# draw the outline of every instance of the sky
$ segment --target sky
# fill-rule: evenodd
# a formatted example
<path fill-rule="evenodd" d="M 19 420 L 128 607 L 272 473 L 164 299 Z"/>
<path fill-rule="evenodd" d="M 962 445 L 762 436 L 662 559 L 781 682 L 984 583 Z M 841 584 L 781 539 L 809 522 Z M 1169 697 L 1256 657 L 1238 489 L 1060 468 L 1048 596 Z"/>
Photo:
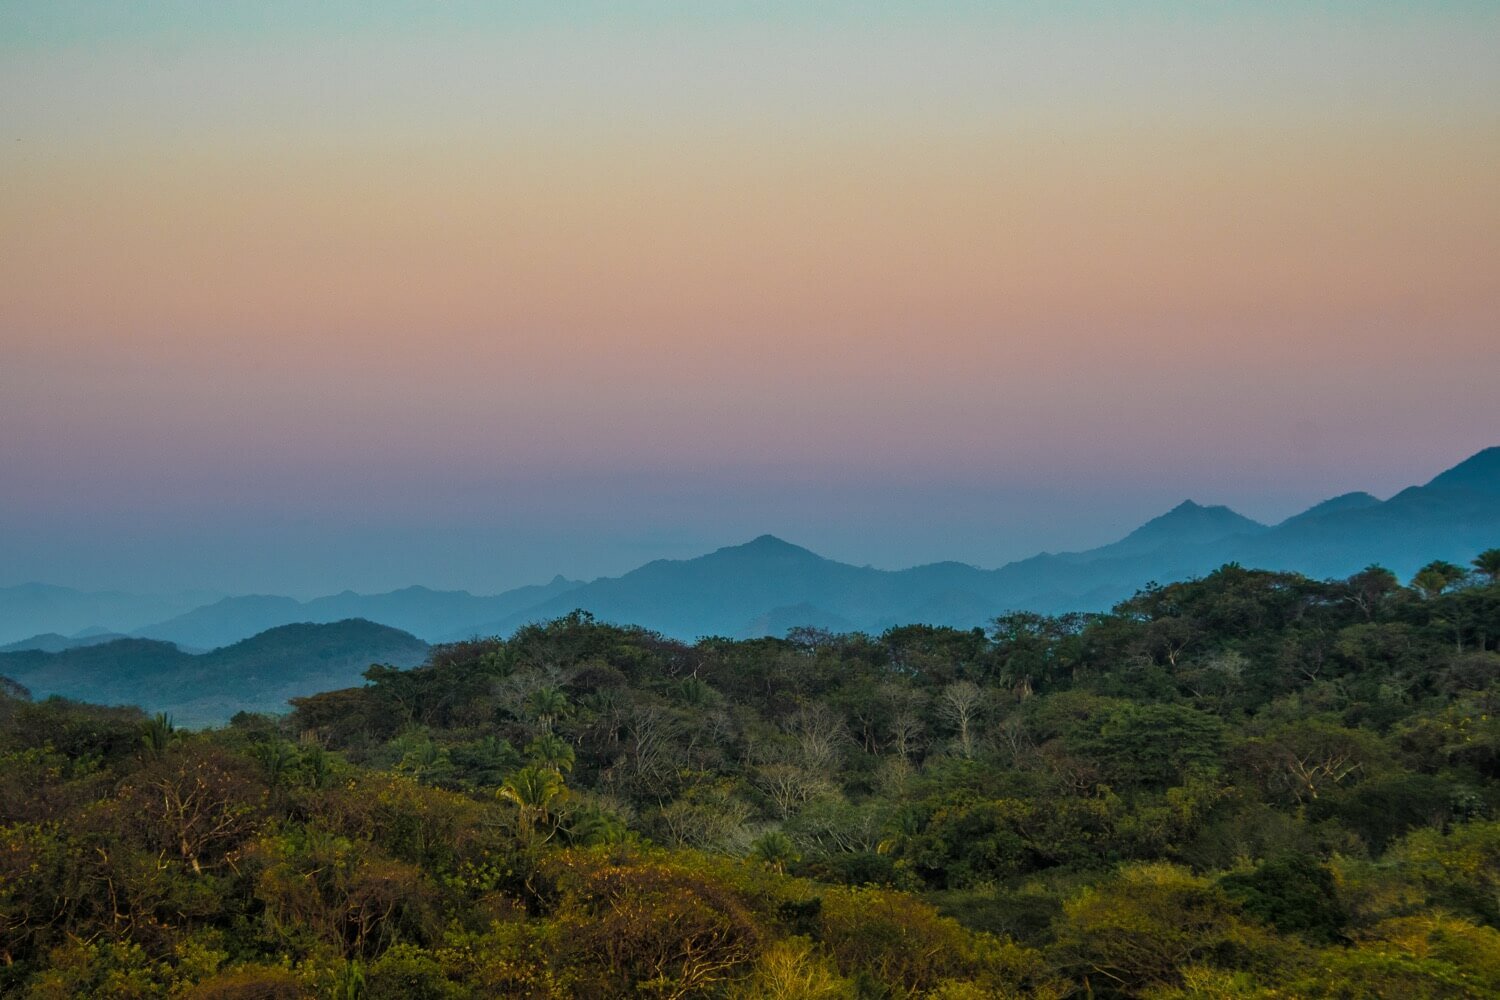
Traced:
<path fill-rule="evenodd" d="M 313 594 L 422 584 L 492 592 L 561 574 L 588 579 L 773 533 L 836 559 L 893 568 L 949 558 L 989 567 L 1034 553 L 1104 544 L 1189 496 L 1271 522 L 1350 489 L 1390 495 L 1500 439 L 1500 4 L 1489 2 L 816 3 L 92 2 L 0 0 L 0 585 L 36 580 L 88 588 Z"/>

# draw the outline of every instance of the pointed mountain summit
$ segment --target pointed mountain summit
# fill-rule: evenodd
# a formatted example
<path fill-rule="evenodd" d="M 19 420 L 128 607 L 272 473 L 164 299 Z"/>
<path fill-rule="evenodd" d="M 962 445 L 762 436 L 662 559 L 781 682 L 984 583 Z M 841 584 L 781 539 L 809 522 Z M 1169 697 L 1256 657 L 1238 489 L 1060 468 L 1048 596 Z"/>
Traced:
<path fill-rule="evenodd" d="M 1146 553 L 1169 546 L 1199 545 L 1219 541 L 1236 536 L 1258 534 L 1267 530 L 1267 526 L 1237 513 L 1226 506 L 1203 506 L 1191 500 L 1186 500 L 1168 512 L 1150 520 L 1117 542 L 1092 551 L 1089 555 L 1114 557 Z"/>
<path fill-rule="evenodd" d="M 821 560 L 822 558 L 806 548 L 790 543 L 771 534 L 763 534 L 750 541 L 739 545 L 723 547 L 702 558 L 724 558 L 766 560 L 770 559 L 795 560 Z"/>
<path fill-rule="evenodd" d="M 794 550 L 804 552 L 808 550 L 788 542 L 772 534 L 766 533 L 738 546 L 729 546 L 725 548 L 776 550 Z"/>
<path fill-rule="evenodd" d="M 1481 451 L 1430 480 L 1422 489 L 1431 490 L 1447 490 L 1460 489 L 1491 493 L 1500 493 L 1500 446 L 1492 446 Z"/>
<path fill-rule="evenodd" d="M 1357 571 L 1362 565 L 1377 561 L 1404 578 L 1428 561 L 1439 558 L 1462 564 L 1500 539 L 1500 447 L 1488 447 L 1422 485 L 1408 487 L 1383 502 L 1357 502 L 1318 516 L 1309 516 L 1334 500 L 1280 524 L 1270 532 L 1233 546 L 1232 557 L 1243 564 L 1294 570 L 1318 577 L 1341 577 Z"/>
<path fill-rule="evenodd" d="M 580 607 L 609 622 L 642 624 L 672 636 L 691 639 L 703 635 L 739 635 L 759 616 L 769 622 L 771 610 L 811 606 L 829 621 L 844 618 L 864 624 L 874 615 L 845 613 L 851 602 L 860 607 L 868 603 L 870 590 L 889 588 L 891 574 L 848 566 L 772 535 L 764 534 L 748 542 L 724 547 L 692 559 L 659 559 L 618 577 L 598 579 L 497 622 L 490 628 L 496 634 L 507 634 L 524 623 L 548 620 Z"/>
<path fill-rule="evenodd" d="M 522 625 L 554 619 L 580 608 L 610 622 L 639 625 L 687 641 L 703 635 L 748 636 L 802 624 L 870 631 L 917 622 L 970 629 L 1008 610 L 1055 612 L 1105 610 L 1151 580 L 1180 580 L 1209 573 L 1225 563 L 1341 578 L 1379 561 L 1404 579 L 1433 558 L 1463 564 L 1500 541 L 1500 447 L 1492 447 L 1385 501 L 1359 491 L 1336 496 L 1269 528 L 1224 506 L 1185 501 L 1110 544 L 1082 551 L 1038 555 L 989 570 L 950 561 L 891 571 L 837 562 L 769 533 L 689 559 L 658 559 L 621 575 L 579 583 L 557 576 L 549 583 L 486 596 L 414 586 L 384 594 L 363 595 L 349 591 L 304 602 L 282 597 L 242 597 L 205 605 L 134 633 L 201 649 L 220 648 L 275 626 L 298 622 L 330 623 L 358 617 L 388 625 L 429 641 L 458 641 L 476 636 L 509 635 Z M 11 636 L 0 630 L 0 643 L 29 635 L 37 646 L 58 646 L 70 631 L 92 623 L 119 628 L 102 599 L 119 597 L 34 587 L 0 588 L 0 622 L 19 622 Z M 71 602 L 69 628 L 57 627 L 47 606 L 54 601 Z"/>

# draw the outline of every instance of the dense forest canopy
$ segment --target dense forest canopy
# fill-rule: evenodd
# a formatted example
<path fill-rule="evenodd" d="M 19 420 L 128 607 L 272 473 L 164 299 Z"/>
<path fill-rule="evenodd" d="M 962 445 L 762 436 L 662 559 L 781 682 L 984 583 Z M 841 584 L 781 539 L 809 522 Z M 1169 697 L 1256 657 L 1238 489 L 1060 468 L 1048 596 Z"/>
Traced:
<path fill-rule="evenodd" d="M 420 668 L 370 667 L 365 686 L 298 699 L 288 717 L 241 714 L 225 729 L 189 733 L 137 710 L 32 700 L 15 684 L 0 689 L 0 991 L 19 997 L 629 997 L 848 998 L 1111 997 L 1500 997 L 1500 551 L 1486 551 L 1469 567 L 1432 562 L 1404 585 L 1379 566 L 1334 582 L 1228 565 L 1201 579 L 1146 588 L 1105 615 L 1007 614 L 974 631 L 911 624 L 876 636 L 798 629 L 783 639 L 679 641 L 575 614 L 499 638 L 438 646 Z"/>

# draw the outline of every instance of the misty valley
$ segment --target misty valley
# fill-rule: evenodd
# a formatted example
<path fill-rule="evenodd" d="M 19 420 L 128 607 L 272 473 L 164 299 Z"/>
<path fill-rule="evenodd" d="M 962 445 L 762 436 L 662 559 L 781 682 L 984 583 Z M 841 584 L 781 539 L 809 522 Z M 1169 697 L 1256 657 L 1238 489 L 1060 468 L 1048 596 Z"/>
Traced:
<path fill-rule="evenodd" d="M 151 639 L 122 639 L 0 656 L 0 986 L 5 995 L 31 997 L 733 997 L 740 998 L 1221 997 L 1486 997 L 1500 992 L 1500 548 L 1465 561 L 1429 560 L 1403 581 L 1379 565 L 1330 581 L 1227 564 L 1199 578 L 1144 587 L 1106 612 L 1004 612 L 978 628 L 906 623 L 873 634 L 800 625 L 781 637 L 680 639 L 576 611 L 491 638 L 432 644 L 367 620 L 281 626 L 206 654 Z M 181 726 L 160 704 L 182 705 L 220 723 L 200 730 Z M 273 703 L 299 683 L 335 687 L 292 695 L 289 714 Z M 37 698 L 28 682 L 70 693 Z"/>
<path fill-rule="evenodd" d="M 924 3 L 11 0 L 0 12 L 0 1000 L 1500 1000 L 1500 73 L 1500 2 Z"/>
<path fill-rule="evenodd" d="M 290 697 L 356 684 L 370 662 L 409 667 L 421 662 L 432 645 L 511 634 L 518 628 L 584 610 L 605 621 L 639 626 L 686 643 L 707 635 L 739 639 L 782 636 L 796 626 L 876 635 L 911 622 L 965 629 L 986 628 L 1005 609 L 1051 614 L 1106 611 L 1153 581 L 1188 579 L 1229 563 L 1300 572 L 1316 579 L 1343 578 L 1378 563 L 1408 580 L 1432 559 L 1463 563 L 1500 537 L 1500 448 L 1490 448 L 1384 501 L 1357 491 L 1324 501 L 1271 527 L 1221 507 L 1184 502 L 1110 544 L 1086 551 L 1037 555 L 990 571 L 951 561 L 892 571 L 837 562 L 770 535 L 689 560 L 655 560 L 619 577 L 580 581 L 557 575 L 550 582 L 483 596 L 417 586 L 375 595 L 349 591 L 305 601 L 271 594 L 205 598 L 200 594 L 142 596 L 31 583 L 0 589 L 0 674 L 22 682 L 37 695 L 146 706 L 190 725 L 223 724 L 237 711 L 282 712 Z"/>

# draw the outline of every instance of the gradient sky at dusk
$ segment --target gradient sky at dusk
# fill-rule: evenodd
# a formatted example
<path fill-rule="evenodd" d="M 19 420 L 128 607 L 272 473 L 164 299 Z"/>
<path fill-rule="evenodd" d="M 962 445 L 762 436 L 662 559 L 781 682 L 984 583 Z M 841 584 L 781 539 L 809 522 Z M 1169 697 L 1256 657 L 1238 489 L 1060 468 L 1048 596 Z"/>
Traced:
<path fill-rule="evenodd" d="M 0 3 L 0 585 L 32 580 L 142 591 L 190 587 L 303 594 L 423 583 L 489 592 L 561 573 L 586 578 L 775 533 L 835 558 L 892 567 L 949 558 L 980 564 L 1108 541 L 1187 496 L 1271 521 L 1347 489 L 1390 494 L 1500 439 L 1500 3 L 1400 3 L 71 3 Z"/>

